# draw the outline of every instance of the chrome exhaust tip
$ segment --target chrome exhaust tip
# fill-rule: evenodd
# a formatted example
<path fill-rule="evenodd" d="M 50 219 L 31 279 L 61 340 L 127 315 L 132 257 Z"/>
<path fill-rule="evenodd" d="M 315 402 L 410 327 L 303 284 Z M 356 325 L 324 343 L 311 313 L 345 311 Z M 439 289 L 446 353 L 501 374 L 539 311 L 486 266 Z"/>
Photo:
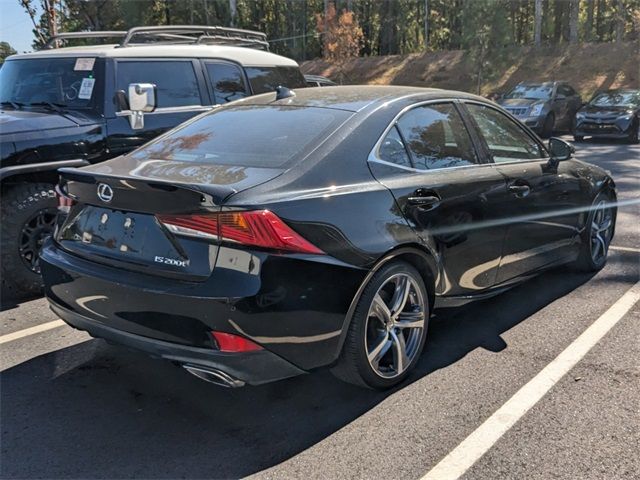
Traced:
<path fill-rule="evenodd" d="M 234 378 L 222 371 L 215 369 L 211 369 L 204 367 L 189 365 L 183 365 L 183 368 L 193 375 L 205 381 L 227 388 L 235 388 L 244 386 L 245 382 Z"/>

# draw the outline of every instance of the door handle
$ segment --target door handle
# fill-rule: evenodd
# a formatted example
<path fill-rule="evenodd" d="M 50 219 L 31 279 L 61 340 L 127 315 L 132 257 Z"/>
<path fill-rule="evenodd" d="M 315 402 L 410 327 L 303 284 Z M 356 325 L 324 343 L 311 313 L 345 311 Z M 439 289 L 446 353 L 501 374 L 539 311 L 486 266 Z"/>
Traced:
<path fill-rule="evenodd" d="M 428 195 L 424 196 L 412 196 L 407 199 L 407 203 L 412 206 L 416 206 L 422 209 L 427 210 L 432 210 L 438 207 L 440 203 L 440 198 L 436 196 L 432 195 Z"/>
<path fill-rule="evenodd" d="M 509 185 L 508 190 L 511 193 L 520 198 L 526 197 L 530 192 L 530 187 L 527 185 L 517 184 L 516 184 Z"/>

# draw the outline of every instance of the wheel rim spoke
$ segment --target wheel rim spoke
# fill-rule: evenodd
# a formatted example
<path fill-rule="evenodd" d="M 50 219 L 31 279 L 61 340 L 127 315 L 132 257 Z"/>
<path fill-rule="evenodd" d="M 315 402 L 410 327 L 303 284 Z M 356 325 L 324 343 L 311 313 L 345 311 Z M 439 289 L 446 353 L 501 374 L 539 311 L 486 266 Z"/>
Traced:
<path fill-rule="evenodd" d="M 391 331 L 390 333 L 393 345 L 393 357 L 395 369 L 398 374 L 402 373 L 408 366 L 410 362 L 410 360 L 407 355 L 406 343 L 403 334 L 400 332 L 396 333 L 395 331 Z"/>
<path fill-rule="evenodd" d="M 391 313 L 387 305 L 382 298 L 378 292 L 374 298 L 371 313 L 375 316 L 382 322 L 386 324 L 390 321 L 391 317 Z"/>
<path fill-rule="evenodd" d="M 424 324 L 424 313 L 420 311 L 416 312 L 404 312 L 400 313 L 396 322 L 395 321 L 395 326 L 402 329 L 407 328 L 423 328 Z"/>
<path fill-rule="evenodd" d="M 377 344 L 373 349 L 368 355 L 368 358 L 371 363 L 377 366 L 382 358 L 388 351 L 392 343 L 387 334 L 382 335 Z"/>
<path fill-rule="evenodd" d="M 394 292 L 391 300 L 391 304 L 390 309 L 392 317 L 396 317 L 403 310 L 406 305 L 407 300 L 409 296 L 411 287 L 411 283 L 408 277 L 404 276 L 399 276 L 397 279 Z"/>

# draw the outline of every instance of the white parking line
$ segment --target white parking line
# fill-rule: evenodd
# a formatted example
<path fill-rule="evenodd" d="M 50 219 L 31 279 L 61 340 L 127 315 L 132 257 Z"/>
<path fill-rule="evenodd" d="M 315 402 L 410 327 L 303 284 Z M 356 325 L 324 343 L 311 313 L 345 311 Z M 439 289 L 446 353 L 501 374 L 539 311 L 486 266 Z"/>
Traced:
<path fill-rule="evenodd" d="M 613 328 L 636 303 L 640 298 L 640 281 L 634 285 L 617 301 L 561 353 L 539 373 L 516 393 L 502 406 L 426 474 L 421 480 L 451 480 L 458 479 L 478 460 L 524 415 L 568 372 L 572 369 L 603 336 Z"/>
<path fill-rule="evenodd" d="M 8 334 L 0 336 L 0 344 L 2 344 L 23 338 L 32 335 L 56 328 L 67 324 L 64 321 L 59 319 L 59 320 L 52 321 L 32 327 Z"/>
<path fill-rule="evenodd" d="M 628 252 L 640 253 L 640 248 L 629 247 L 617 246 L 610 246 L 609 248 L 610 250 Z"/>

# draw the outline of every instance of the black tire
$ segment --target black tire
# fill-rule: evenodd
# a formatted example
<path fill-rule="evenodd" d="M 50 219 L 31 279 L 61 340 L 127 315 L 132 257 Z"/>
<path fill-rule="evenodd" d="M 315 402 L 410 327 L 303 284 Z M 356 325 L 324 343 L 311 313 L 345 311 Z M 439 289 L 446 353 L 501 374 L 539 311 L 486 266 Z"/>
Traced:
<path fill-rule="evenodd" d="M 373 389 L 388 389 L 402 382 L 410 373 L 419 359 L 423 349 L 427 333 L 429 314 L 428 294 L 423 280 L 419 272 L 411 265 L 402 261 L 394 261 L 382 267 L 370 280 L 364 289 L 361 295 L 354 312 L 340 357 L 332 372 L 339 379 L 349 383 Z M 376 373 L 368 360 L 366 343 L 369 313 L 375 297 L 383 286 L 399 274 L 410 276 L 415 281 L 414 285 L 421 291 L 414 293 L 424 301 L 424 325 L 420 332 L 420 338 L 413 340 L 414 349 L 410 361 L 403 372 L 392 378 L 385 378 Z M 389 351 L 396 347 L 392 346 Z"/>
<path fill-rule="evenodd" d="M 54 227 L 57 210 L 57 203 L 54 190 L 54 185 L 42 183 L 13 186 L 3 192 L 1 214 L 1 238 L 0 243 L 2 283 L 3 288 L 8 289 L 17 295 L 28 295 L 39 293 L 42 288 L 42 280 L 39 271 L 38 253 L 42 242 Z"/>
<path fill-rule="evenodd" d="M 545 119 L 541 132 L 541 137 L 544 138 L 549 138 L 553 135 L 553 131 L 555 123 L 555 117 L 553 113 L 549 113 Z"/>
<path fill-rule="evenodd" d="M 609 246 L 615 230 L 616 212 L 615 207 L 604 207 L 610 216 L 611 224 L 610 228 L 604 232 L 600 232 L 604 243 L 604 249 L 601 242 L 599 249 L 604 250 L 604 255 L 594 258 L 594 245 L 598 243 L 593 241 L 594 231 L 594 218 L 598 215 L 598 211 L 597 207 L 602 204 L 607 205 L 615 199 L 612 195 L 605 192 L 602 192 L 597 195 L 592 204 L 592 208 L 589 213 L 586 226 L 582 235 L 582 244 L 578 258 L 575 263 L 576 270 L 584 272 L 596 272 L 602 269 L 606 265 Z"/>
<path fill-rule="evenodd" d="M 631 129 L 629 133 L 628 142 L 631 144 L 636 144 L 640 143 L 640 120 L 636 120 L 632 126 L 631 125 Z"/>

